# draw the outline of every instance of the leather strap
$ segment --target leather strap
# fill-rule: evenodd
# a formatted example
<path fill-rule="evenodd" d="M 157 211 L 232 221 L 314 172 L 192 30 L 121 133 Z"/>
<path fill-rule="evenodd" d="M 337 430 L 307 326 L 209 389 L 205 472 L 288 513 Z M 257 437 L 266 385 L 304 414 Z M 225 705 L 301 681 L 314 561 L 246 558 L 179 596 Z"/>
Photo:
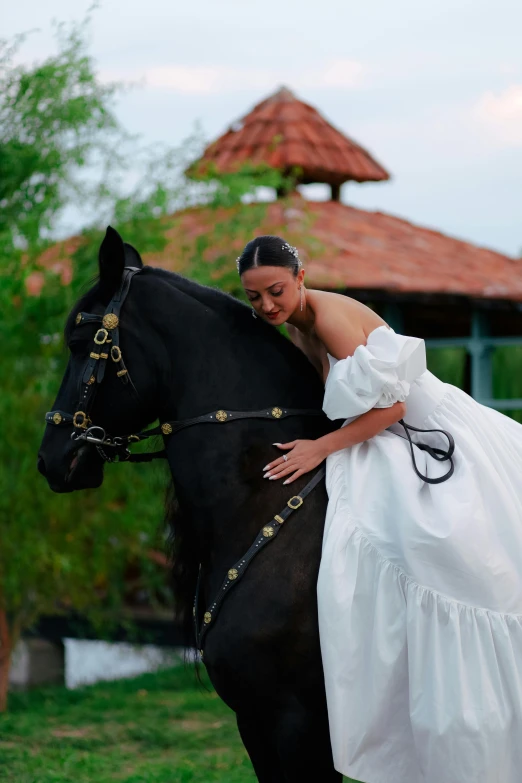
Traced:
<path fill-rule="evenodd" d="M 280 408 L 276 407 L 268 408 L 252 411 L 243 411 L 220 409 L 195 417 L 179 421 L 167 421 L 156 427 L 138 434 L 139 437 L 148 437 L 159 434 L 170 435 L 175 434 L 181 430 L 194 425 L 206 423 L 219 425 L 242 419 L 253 419 L 276 420 L 301 415 L 324 416 L 323 410 L 308 409 Z"/>
<path fill-rule="evenodd" d="M 452 457 L 455 449 L 455 444 L 453 436 L 447 431 L 440 429 L 420 429 L 408 424 L 402 419 L 398 421 L 403 427 L 409 444 L 414 470 L 417 475 L 425 482 L 431 484 L 439 484 L 449 479 L 454 474 L 454 465 Z M 415 459 L 414 446 L 428 453 L 435 459 L 439 461 L 449 461 L 450 466 L 447 472 L 443 475 L 439 477 L 433 478 L 426 476 L 419 471 Z M 430 433 L 437 432 L 445 436 L 448 440 L 448 449 L 446 450 L 420 443 L 413 443 L 409 431 Z"/>
<path fill-rule="evenodd" d="M 203 642 L 208 631 L 215 622 L 216 617 L 223 602 L 231 589 L 239 583 L 251 562 L 263 548 L 275 539 L 284 523 L 292 513 L 299 508 L 310 493 L 324 477 L 326 472 L 324 464 L 301 491 L 300 494 L 290 498 L 282 511 L 274 516 L 270 522 L 261 529 L 253 543 L 241 559 L 236 562 L 229 570 L 214 600 L 205 612 L 201 626 L 198 625 L 199 619 L 198 605 L 202 574 L 200 565 L 193 609 L 196 641 L 201 656 L 203 656 Z"/>

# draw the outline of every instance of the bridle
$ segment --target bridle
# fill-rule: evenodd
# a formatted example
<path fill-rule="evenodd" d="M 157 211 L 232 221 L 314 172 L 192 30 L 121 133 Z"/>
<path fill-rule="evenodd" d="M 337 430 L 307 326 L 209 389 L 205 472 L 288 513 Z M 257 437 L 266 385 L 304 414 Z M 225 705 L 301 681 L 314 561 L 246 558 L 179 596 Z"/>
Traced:
<path fill-rule="evenodd" d="M 75 326 L 97 323 L 100 327 L 94 336 L 89 355 L 81 375 L 79 400 L 74 413 L 57 410 L 45 413 L 46 423 L 58 426 L 74 426 L 71 437 L 76 443 L 89 442 L 96 445 L 100 454 L 105 461 L 114 461 L 120 457 L 125 459 L 125 451 L 131 457 L 127 444 L 140 438 L 134 436 L 109 438 L 102 427 L 93 424 L 89 415 L 93 405 L 97 390 L 104 379 L 109 359 L 116 367 L 116 374 L 123 384 L 131 388 L 139 400 L 139 395 L 126 368 L 121 351 L 119 337 L 119 329 L 121 309 L 128 295 L 133 277 L 141 271 L 138 267 L 125 267 L 120 286 L 112 298 L 103 315 L 80 312 L 76 315 Z M 114 455 L 110 456 L 104 451 L 104 447 L 110 447 L 115 449 Z"/>
<path fill-rule="evenodd" d="M 74 429 L 71 437 L 77 444 L 90 443 L 95 446 L 101 458 L 106 462 L 124 461 L 135 462 L 146 462 L 167 457 L 165 450 L 132 454 L 129 447 L 134 443 L 159 435 L 169 437 L 188 427 L 201 424 L 221 424 L 243 419 L 254 419 L 275 420 L 292 416 L 312 415 L 325 417 L 322 410 L 286 408 L 278 405 L 254 411 L 241 411 L 220 409 L 195 417 L 179 421 L 164 421 L 158 426 L 127 435 L 109 436 L 103 427 L 92 422 L 90 414 L 98 388 L 104 379 L 109 359 L 116 365 L 116 374 L 125 386 L 130 387 L 139 400 L 139 395 L 124 362 L 119 342 L 119 329 L 121 310 L 128 295 L 133 278 L 142 269 L 134 267 L 125 267 L 121 283 L 102 316 L 79 311 L 76 317 L 76 326 L 97 323 L 100 327 L 94 336 L 90 352 L 81 376 L 81 390 L 77 410 L 73 413 L 57 410 L 46 413 L 44 418 L 48 424 L 61 427 L 73 425 Z"/>

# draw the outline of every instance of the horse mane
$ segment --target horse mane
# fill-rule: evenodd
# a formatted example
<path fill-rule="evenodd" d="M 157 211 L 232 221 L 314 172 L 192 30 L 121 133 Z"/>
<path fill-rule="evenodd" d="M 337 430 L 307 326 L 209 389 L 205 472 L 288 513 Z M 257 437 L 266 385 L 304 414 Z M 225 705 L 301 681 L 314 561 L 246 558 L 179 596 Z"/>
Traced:
<path fill-rule="evenodd" d="M 248 339 L 258 340 L 262 338 L 264 342 L 271 342 L 284 352 L 286 360 L 292 361 L 292 355 L 302 359 L 301 351 L 297 348 L 275 328 L 261 319 L 252 319 L 250 307 L 232 295 L 217 288 L 204 285 L 176 273 L 161 268 L 151 267 L 144 267 L 143 272 L 152 274 L 204 306 L 210 308 L 214 313 L 226 318 L 228 324 L 239 327 L 243 335 Z"/>

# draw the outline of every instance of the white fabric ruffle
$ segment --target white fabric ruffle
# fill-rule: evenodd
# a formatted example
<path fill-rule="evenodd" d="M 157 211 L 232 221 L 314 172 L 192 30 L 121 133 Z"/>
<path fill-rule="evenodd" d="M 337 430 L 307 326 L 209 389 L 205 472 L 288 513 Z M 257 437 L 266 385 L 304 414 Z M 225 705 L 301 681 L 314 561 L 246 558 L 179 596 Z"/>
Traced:
<path fill-rule="evenodd" d="M 327 462 L 328 507 L 318 585 L 319 622 L 332 745 L 336 768 L 355 780 L 378 783 L 521 783 L 522 770 L 522 426 L 497 412 L 481 405 L 457 388 L 442 383 L 427 371 L 417 378 L 411 368 L 398 370 L 397 379 L 410 385 L 405 420 L 417 427 L 449 430 L 456 442 L 454 475 L 442 485 L 427 485 L 414 474 L 407 441 L 387 430 L 368 441 L 329 455 Z M 409 346 L 408 363 L 419 349 L 407 338 L 380 330 L 368 342 L 387 340 L 395 365 L 402 346 Z M 341 408 L 347 377 L 342 373 L 339 385 L 329 387 L 330 399 L 337 395 L 334 419 L 341 409 L 354 416 L 354 393 L 348 391 L 346 408 Z M 375 381 L 375 351 L 358 351 L 356 376 L 367 368 L 374 397 L 378 391 Z M 416 451 L 418 468 L 429 475 L 445 471 L 426 452 Z M 390 383 L 391 369 L 388 363 L 385 383 Z"/>
<path fill-rule="evenodd" d="M 367 344 L 358 346 L 352 356 L 339 360 L 329 355 L 330 371 L 326 382 L 323 409 L 331 420 L 349 418 L 360 415 L 375 407 L 386 408 L 399 401 L 404 402 L 409 393 L 411 383 L 426 370 L 426 359 L 424 341 L 418 338 L 399 335 L 384 325 L 371 332 L 367 340 Z"/>

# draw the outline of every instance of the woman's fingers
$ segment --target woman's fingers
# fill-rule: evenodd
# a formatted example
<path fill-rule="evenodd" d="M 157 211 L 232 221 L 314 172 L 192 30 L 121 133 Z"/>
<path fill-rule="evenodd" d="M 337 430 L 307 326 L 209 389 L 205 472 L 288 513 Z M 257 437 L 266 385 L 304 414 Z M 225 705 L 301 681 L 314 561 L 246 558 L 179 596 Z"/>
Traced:
<path fill-rule="evenodd" d="M 289 484 L 291 483 L 305 473 L 305 471 L 303 470 L 297 470 L 294 474 L 283 482 L 283 484 Z"/>
<path fill-rule="evenodd" d="M 294 447 L 297 443 L 298 441 L 297 440 L 287 443 L 273 443 L 272 445 L 285 449 L 290 449 Z"/>
<path fill-rule="evenodd" d="M 270 462 L 262 469 L 269 472 L 270 472 L 281 465 L 286 465 L 291 460 L 287 460 L 282 457 L 278 457 L 278 458 L 273 461 L 274 462 Z"/>
<path fill-rule="evenodd" d="M 270 471 L 270 475 L 267 477 L 269 480 L 274 479 L 278 479 L 282 477 L 286 476 L 299 469 L 294 465 L 289 463 L 279 467 Z"/>
<path fill-rule="evenodd" d="M 282 457 L 277 458 L 271 462 L 266 465 L 263 469 L 263 471 L 272 471 L 276 467 L 286 464 L 290 459 L 291 453 L 283 455 Z M 286 447 L 292 444 L 285 444 L 285 448 Z M 275 445 L 283 445 L 281 444 L 272 444 Z"/>

